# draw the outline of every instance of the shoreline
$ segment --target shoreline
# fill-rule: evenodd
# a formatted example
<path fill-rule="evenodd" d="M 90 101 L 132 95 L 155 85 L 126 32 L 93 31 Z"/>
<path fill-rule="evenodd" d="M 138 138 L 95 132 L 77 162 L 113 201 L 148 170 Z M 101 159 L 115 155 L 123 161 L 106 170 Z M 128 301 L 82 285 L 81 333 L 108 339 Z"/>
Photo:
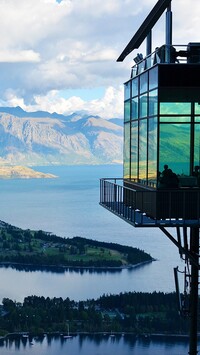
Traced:
<path fill-rule="evenodd" d="M 35 264 L 27 263 L 7 262 L 0 262 L 0 267 L 7 267 L 18 266 L 26 268 L 29 267 L 34 268 L 49 269 L 49 271 L 55 270 L 56 272 L 56 269 L 61 269 L 64 271 L 68 269 L 73 270 L 73 269 L 88 270 L 115 270 L 119 270 L 120 271 L 126 269 L 133 269 L 155 261 L 157 260 L 155 259 L 151 259 L 153 260 L 150 260 L 131 265 L 131 264 L 119 266 L 75 266 L 55 265 Z"/>
<path fill-rule="evenodd" d="M 119 332 L 102 332 L 104 331 L 97 332 L 99 331 L 93 332 L 83 332 L 78 331 L 74 332 L 71 332 L 70 335 L 72 338 L 80 335 L 97 336 L 95 335 L 104 336 L 115 336 L 113 337 L 122 336 L 120 337 L 128 336 L 132 336 L 136 338 L 136 339 L 140 339 L 143 338 L 147 340 L 151 340 L 157 338 L 167 338 L 189 340 L 189 334 L 157 333 L 151 333 L 153 334 L 147 333 L 139 334 L 132 332 L 123 331 Z M 31 339 L 39 337 L 44 338 L 47 336 L 52 337 L 60 337 L 61 339 L 65 338 L 66 334 L 66 332 L 52 332 L 32 333 L 24 331 L 25 332 L 21 331 L 22 332 L 17 332 L 9 333 L 4 336 L 0 336 L 0 341 L 3 341 L 12 337 L 21 338 L 27 338 Z M 200 333 L 196 336 L 200 339 Z"/>

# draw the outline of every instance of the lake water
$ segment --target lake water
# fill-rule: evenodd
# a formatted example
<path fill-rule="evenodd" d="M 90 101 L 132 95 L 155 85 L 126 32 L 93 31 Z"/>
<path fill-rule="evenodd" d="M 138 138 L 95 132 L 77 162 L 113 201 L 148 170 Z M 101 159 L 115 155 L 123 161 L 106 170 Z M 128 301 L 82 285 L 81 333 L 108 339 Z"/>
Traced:
<path fill-rule="evenodd" d="M 0 351 L 1 355 L 13 355 L 11 354 L 26 355 L 28 354 L 33 355 L 61 355 L 65 354 L 76 355 L 108 355 L 112 354 L 119 355 L 154 355 L 152 354 L 161 355 L 183 355 L 188 353 L 188 341 L 183 339 L 181 340 L 176 337 L 176 340 L 167 338 L 161 339 L 153 339 L 137 338 L 129 335 L 112 337 L 96 335 L 79 335 L 72 338 L 63 340 L 59 337 L 55 338 L 33 339 L 26 339 L 14 341 L 8 341 L 0 346 Z"/>
<path fill-rule="evenodd" d="M 84 300 L 88 298 L 96 298 L 103 294 L 116 293 L 127 291 L 141 291 L 148 292 L 159 291 L 170 292 L 174 290 L 173 268 L 181 263 L 176 247 L 172 244 L 162 232 L 155 228 L 143 229 L 134 228 L 99 205 L 99 178 L 107 176 L 111 177 L 122 176 L 122 166 L 86 166 L 76 167 L 53 167 L 37 168 L 41 171 L 57 174 L 58 179 L 0 180 L 1 200 L 0 219 L 17 226 L 36 230 L 41 229 L 55 233 L 60 236 L 71 237 L 78 235 L 103 241 L 115 242 L 140 248 L 151 254 L 158 261 L 130 270 L 123 270 L 111 273 L 105 271 L 97 272 L 90 270 L 69 270 L 59 274 L 41 271 L 33 272 L 17 271 L 11 268 L 0 268 L 0 277 L 1 281 L 0 298 L 7 297 L 20 301 L 26 296 L 32 294 L 53 297 L 68 297 L 75 300 Z"/>
<path fill-rule="evenodd" d="M 138 229 L 131 226 L 103 208 L 99 206 L 99 177 L 122 177 L 122 166 L 75 166 L 73 167 L 38 167 L 37 170 L 56 174 L 59 178 L 53 179 L 0 180 L 1 200 L 0 219 L 11 224 L 24 228 L 49 231 L 64 237 L 80 236 L 103 241 L 114 242 L 139 248 L 149 253 L 157 260 L 149 264 L 130 270 L 125 270 L 114 272 L 103 271 L 99 272 L 86 270 L 68 270 L 62 273 L 56 273 L 41 271 L 20 271 L 10 268 L 0 268 L 0 277 L 1 281 L 0 298 L 7 297 L 21 302 L 25 296 L 34 294 L 52 297 L 68 297 L 75 300 L 84 300 L 88 298 L 96 298 L 103 294 L 117 293 L 127 291 L 138 291 L 151 292 L 156 291 L 171 292 L 175 290 L 173 275 L 173 268 L 179 265 L 180 269 L 184 269 L 184 263 L 180 261 L 177 249 L 158 228 Z M 186 345 L 181 343 L 180 348 L 165 342 L 144 344 L 139 341 L 126 342 L 124 338 L 120 338 L 111 343 L 111 339 L 103 340 L 97 342 L 87 338 L 76 337 L 66 344 L 57 339 L 52 340 L 50 347 L 46 338 L 42 343 L 35 341 L 34 346 L 23 346 L 23 343 L 18 350 L 16 343 L 10 343 L 0 349 L 2 355 L 15 353 L 20 354 L 60 354 L 69 353 L 75 355 L 104 355 L 112 353 L 127 355 L 132 354 L 167 354 L 170 350 L 171 355 L 184 354 Z"/>

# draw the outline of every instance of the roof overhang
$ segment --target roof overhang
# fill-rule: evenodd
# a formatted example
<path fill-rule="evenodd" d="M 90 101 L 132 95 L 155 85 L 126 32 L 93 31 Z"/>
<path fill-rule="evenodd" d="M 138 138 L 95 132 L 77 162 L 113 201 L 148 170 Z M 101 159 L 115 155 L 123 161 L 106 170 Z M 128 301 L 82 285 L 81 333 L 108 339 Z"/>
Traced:
<path fill-rule="evenodd" d="M 123 51 L 117 60 L 118 62 L 122 62 L 128 54 L 132 52 L 133 50 L 138 48 L 142 43 L 148 35 L 165 10 L 170 6 L 172 0 L 159 0 L 146 18 L 142 24 L 128 44 Z"/>

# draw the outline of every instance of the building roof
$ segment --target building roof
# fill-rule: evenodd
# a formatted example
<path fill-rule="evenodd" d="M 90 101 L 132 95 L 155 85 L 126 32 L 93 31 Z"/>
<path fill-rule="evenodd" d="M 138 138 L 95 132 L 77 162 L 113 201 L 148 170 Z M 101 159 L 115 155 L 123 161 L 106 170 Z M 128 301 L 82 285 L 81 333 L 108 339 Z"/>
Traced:
<path fill-rule="evenodd" d="M 135 34 L 123 51 L 117 60 L 118 62 L 122 62 L 128 54 L 132 52 L 133 50 L 138 48 L 145 39 L 152 29 L 163 13 L 170 5 L 172 0 L 158 0 L 158 1 L 144 21 Z"/>

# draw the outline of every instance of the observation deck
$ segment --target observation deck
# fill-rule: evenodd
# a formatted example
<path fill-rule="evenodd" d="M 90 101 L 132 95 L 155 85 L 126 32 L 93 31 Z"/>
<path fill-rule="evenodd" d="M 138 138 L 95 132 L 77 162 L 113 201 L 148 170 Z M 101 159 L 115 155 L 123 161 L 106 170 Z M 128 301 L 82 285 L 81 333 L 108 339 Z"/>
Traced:
<path fill-rule="evenodd" d="M 157 190 L 153 188 L 143 189 L 141 184 L 129 182 L 126 180 L 119 178 L 102 178 L 100 181 L 100 205 L 135 227 L 200 227 L 200 189 L 196 188 L 192 188 Z"/>

